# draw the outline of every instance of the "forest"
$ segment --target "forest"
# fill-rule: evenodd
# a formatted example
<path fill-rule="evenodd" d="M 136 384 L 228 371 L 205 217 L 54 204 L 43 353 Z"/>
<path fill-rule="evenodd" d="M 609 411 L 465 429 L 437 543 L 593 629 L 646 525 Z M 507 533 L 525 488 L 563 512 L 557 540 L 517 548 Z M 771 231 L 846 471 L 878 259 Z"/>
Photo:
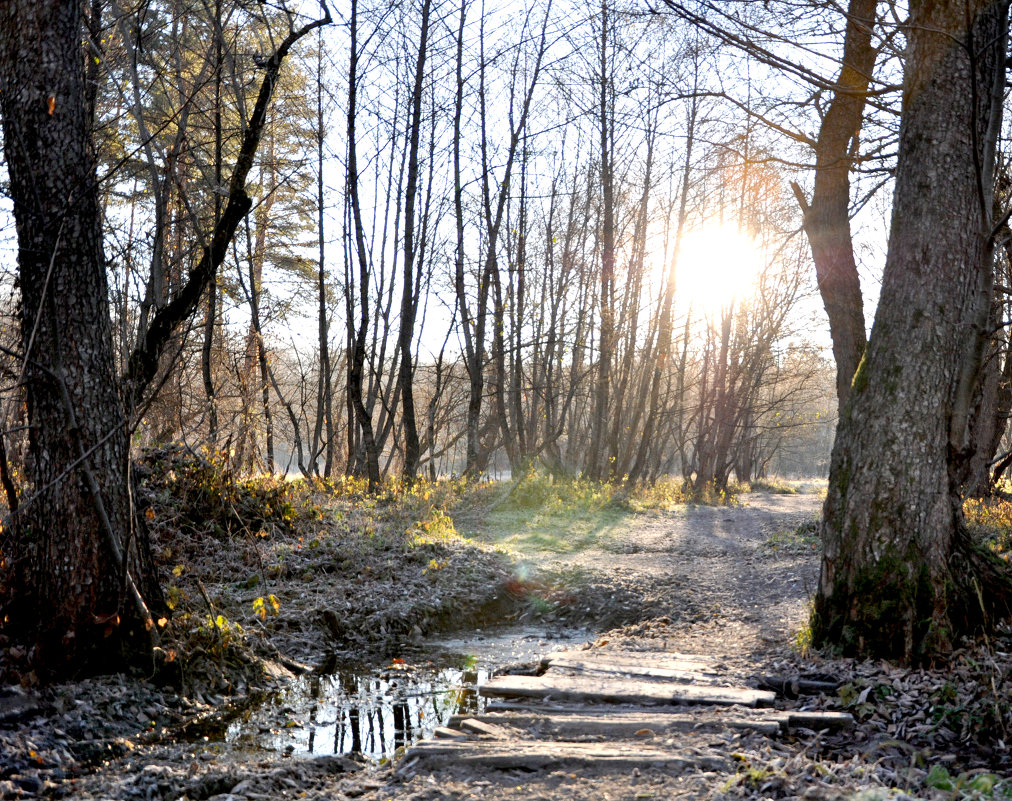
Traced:
<path fill-rule="evenodd" d="M 670 473 L 723 490 L 732 474 L 745 482 L 781 465 L 797 474 L 825 472 L 831 421 L 827 363 L 802 304 L 814 289 L 785 157 L 749 107 L 729 104 L 713 77 L 730 56 L 702 35 L 665 17 L 605 9 L 572 27 L 564 10 L 535 7 L 519 22 L 477 9 L 360 9 L 356 3 L 341 22 L 309 31 L 282 66 L 244 183 L 252 202 L 186 322 L 163 348 L 133 434 L 138 448 L 177 442 L 229 452 L 237 470 L 321 477 L 363 474 L 375 485 L 390 475 L 520 473 L 533 464 L 562 474 L 651 480 Z M 221 219 L 259 88 L 257 63 L 304 21 L 227 5 L 202 10 L 144 5 L 137 17 L 99 21 L 109 38 L 95 82 L 95 139 L 117 371 L 124 374 L 158 311 L 179 294 Z"/>
<path fill-rule="evenodd" d="M 717 760 L 721 786 L 692 785 L 699 797 L 845 797 L 866 785 L 919 797 L 1006 797 L 1008 757 L 1012 510 L 1005 473 L 1012 464 L 1012 361 L 1008 356 L 1012 258 L 1007 1 L 743 0 L 440 2 L 429 0 L 10 0 L 0 8 L 0 233 L 0 681 L 0 743 L 11 755 L 0 793 L 150 797 L 158 744 L 176 749 L 164 797 L 257 796 L 236 776 L 171 773 L 236 726 L 307 730 L 311 755 L 323 700 L 340 696 L 332 753 L 377 757 L 386 774 L 366 779 L 348 760 L 256 773 L 269 794 L 284 784 L 326 796 L 467 797 L 476 776 L 510 799 L 509 772 L 577 764 L 581 785 L 568 796 L 549 771 L 534 782 L 544 797 L 598 798 L 593 778 L 613 764 L 655 772 L 661 796 L 677 791 L 675 764 L 708 768 L 698 749 L 678 740 L 635 752 L 593 708 L 536 726 L 581 735 L 533 744 L 492 707 L 543 694 L 595 701 L 586 676 L 622 672 L 628 731 L 673 731 L 684 723 L 646 718 L 660 677 L 674 680 L 694 722 L 745 738 L 743 766 Z M 472 632 L 458 652 L 477 659 L 476 706 L 414 708 L 404 697 L 375 714 L 379 747 L 367 746 L 360 682 L 428 681 L 440 636 Z M 499 651 L 474 657 L 484 627 L 506 642 L 532 624 L 588 652 L 541 648 L 528 675 Z M 145 769 L 132 770 L 119 741 L 137 737 L 109 693 L 143 705 Z M 310 721 L 282 723 L 270 704 L 313 676 Z M 846 763 L 856 741 L 885 753 L 870 775 L 839 768 L 838 787 L 820 771 Z M 53 727 L 93 746 L 84 754 L 49 732 L 43 775 L 23 756 Z M 909 727 L 887 698 L 929 708 L 934 728 Z M 93 729 L 60 717 L 73 702 L 99 710 Z M 723 705 L 775 706 L 774 717 L 715 715 Z M 781 763 L 760 762 L 770 730 L 783 731 Z M 617 796 L 646 798 L 638 781 L 608 775 Z M 903 746 L 922 755 L 897 779 Z M 594 751 L 581 737 L 599 729 L 607 744 Z"/>

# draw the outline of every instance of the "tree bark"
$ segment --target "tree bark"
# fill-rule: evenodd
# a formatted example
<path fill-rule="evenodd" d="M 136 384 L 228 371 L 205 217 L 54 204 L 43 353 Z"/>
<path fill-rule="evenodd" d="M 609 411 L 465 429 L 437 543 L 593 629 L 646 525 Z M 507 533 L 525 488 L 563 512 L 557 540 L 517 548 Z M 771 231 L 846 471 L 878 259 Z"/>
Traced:
<path fill-rule="evenodd" d="M 0 88 L 6 157 L 17 228 L 19 278 L 22 294 L 21 322 L 29 429 L 27 476 L 35 496 L 21 510 L 11 563 L 11 596 L 5 600 L 6 629 L 34 645 L 35 670 L 50 677 L 112 669 L 150 654 L 152 623 L 149 608 L 163 609 L 147 548 L 131 506 L 128 469 L 128 428 L 116 378 L 94 156 L 89 141 L 90 119 L 81 46 L 82 10 L 80 1 L 21 0 L 0 6 Z"/>
<path fill-rule="evenodd" d="M 832 98 L 821 124 L 815 150 L 816 165 L 813 196 L 809 206 L 797 183 L 792 185 L 803 211 L 804 227 L 811 247 L 820 293 L 828 316 L 837 371 L 838 407 L 843 408 L 850 395 L 851 383 L 866 346 L 863 304 L 850 227 L 850 176 L 871 76 L 877 53 L 871 41 L 876 17 L 877 0 L 849 0 L 842 63 Z"/>
<path fill-rule="evenodd" d="M 316 424 L 313 447 L 313 467 L 317 468 L 317 444 L 323 436 L 324 461 L 323 478 L 330 478 L 333 472 L 335 448 L 333 409 L 332 371 L 329 344 L 329 321 L 327 305 L 327 284 L 324 217 L 325 210 L 324 183 L 324 159 L 323 148 L 325 136 L 323 101 L 323 48 L 322 29 L 318 29 L 317 45 L 316 105 L 317 119 L 317 203 L 318 249 L 319 257 L 317 274 L 319 358 L 319 367 Z"/>
<path fill-rule="evenodd" d="M 610 32 L 609 26 L 610 16 L 607 0 L 602 0 L 601 13 L 599 96 L 600 171 L 602 196 L 600 293 L 600 321 L 598 337 L 598 360 L 590 443 L 586 464 L 586 474 L 593 479 L 602 479 L 612 470 L 612 453 L 606 451 L 606 434 L 611 392 L 614 339 L 614 303 L 616 248 L 615 243 L 615 206 L 612 146 L 613 111 L 611 100 L 611 67 L 609 62 Z"/>
<path fill-rule="evenodd" d="M 987 321 L 992 299 L 992 201 L 996 136 L 1000 127 L 1008 17 L 1007 3 L 990 0 L 950 3 L 912 1 L 892 223 L 881 296 L 865 359 L 854 378 L 852 398 L 842 415 L 834 448 L 822 530 L 824 554 L 813 619 L 815 642 L 832 644 L 847 653 L 915 661 L 947 652 L 957 637 L 1008 611 L 1007 587 L 995 579 L 994 566 L 969 544 L 963 525 L 957 475 L 967 450 L 969 410 L 988 335 Z"/>
<path fill-rule="evenodd" d="M 331 20 L 324 3 L 324 17 L 290 33 L 266 62 L 265 75 L 233 172 L 227 204 L 197 267 L 173 299 L 157 310 L 122 379 L 116 375 L 95 161 L 90 139 L 91 121 L 82 50 L 83 16 L 81 0 L 18 0 L 0 5 L 0 94 L 5 152 L 16 221 L 30 457 L 25 471 L 34 494 L 20 506 L 13 554 L 3 554 L 10 567 L 1 617 L 5 631 L 30 644 L 35 670 L 49 677 L 118 669 L 129 663 L 149 664 L 156 627 L 152 617 L 165 612 L 142 519 L 132 507 L 128 461 L 130 420 L 145 389 L 157 372 L 160 355 L 179 323 L 191 317 L 250 202 L 244 188 L 282 60 L 301 36 Z"/>
<path fill-rule="evenodd" d="M 359 276 L 358 282 L 360 319 L 356 331 L 351 282 L 347 282 L 347 328 L 348 340 L 347 391 L 353 417 L 349 419 L 349 466 L 357 462 L 355 427 L 360 435 L 370 492 L 376 491 L 380 483 L 379 448 L 375 437 L 371 414 L 365 403 L 365 360 L 370 318 L 370 273 L 363 218 L 359 193 L 359 179 L 357 153 L 357 101 L 358 79 L 357 69 L 359 56 L 357 39 L 358 33 L 357 0 L 352 0 L 350 23 L 350 42 L 347 125 L 347 198 L 351 208 L 355 247 Z"/>
<path fill-rule="evenodd" d="M 201 355 L 201 369 L 206 401 L 208 428 L 208 438 L 212 446 L 216 445 L 218 430 L 217 402 L 212 369 L 212 357 L 217 314 L 217 302 L 218 292 L 217 269 L 211 275 L 208 283 L 206 315 L 204 326 L 204 337 Z M 214 9 L 215 61 L 214 86 L 214 129 L 215 145 L 214 152 L 215 164 L 214 227 L 220 223 L 222 209 L 220 187 L 222 183 L 223 153 L 222 118 L 222 88 L 223 40 L 221 0 L 216 0 Z"/>

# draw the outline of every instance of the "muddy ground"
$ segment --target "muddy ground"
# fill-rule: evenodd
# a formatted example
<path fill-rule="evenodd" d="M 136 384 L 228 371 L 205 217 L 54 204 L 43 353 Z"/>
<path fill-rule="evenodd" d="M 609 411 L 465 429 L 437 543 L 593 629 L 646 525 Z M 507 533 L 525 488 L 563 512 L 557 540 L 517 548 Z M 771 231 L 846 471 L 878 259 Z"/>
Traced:
<path fill-rule="evenodd" d="M 378 529 L 368 543 L 341 534 L 383 515 L 374 508 L 363 518 L 352 504 L 316 519 L 314 509 L 292 527 L 279 558 L 276 531 L 237 510 L 238 533 L 220 537 L 212 560 L 207 559 L 207 532 L 175 506 L 162 543 L 167 585 L 181 610 L 165 643 L 167 664 L 145 676 L 95 678 L 50 688 L 8 686 L 0 690 L 0 798 L 163 799 L 446 799 L 879 798 L 1009 797 L 1012 789 L 999 779 L 1012 771 L 1009 752 L 1011 636 L 969 645 L 945 669 L 916 671 L 830 658 L 806 651 L 803 632 L 819 559 L 812 526 L 822 502 L 817 489 L 809 492 L 746 494 L 734 506 L 675 506 L 671 509 L 607 513 L 576 549 L 519 536 L 505 553 L 485 513 L 459 523 L 475 541 L 469 544 L 444 535 L 448 522 L 423 504 L 407 541 Z M 589 647 L 705 654 L 718 657 L 738 680 L 755 685 L 764 675 L 820 674 L 842 683 L 837 694 L 780 699 L 777 706 L 852 711 L 859 723 L 854 731 L 832 735 L 812 731 L 774 738 L 738 733 L 691 745 L 726 757 L 726 769 L 689 771 L 565 769 L 528 772 L 450 768 L 431 773 L 395 760 L 380 762 L 344 756 L 306 758 L 222 741 L 223 728 L 304 671 L 331 671 L 356 662 L 409 669 L 433 659 L 432 639 L 455 628 L 456 648 L 478 647 L 497 622 L 542 633 L 535 646 L 555 651 L 559 636 L 588 640 Z M 18 658 L 3 650 L 9 677 Z"/>

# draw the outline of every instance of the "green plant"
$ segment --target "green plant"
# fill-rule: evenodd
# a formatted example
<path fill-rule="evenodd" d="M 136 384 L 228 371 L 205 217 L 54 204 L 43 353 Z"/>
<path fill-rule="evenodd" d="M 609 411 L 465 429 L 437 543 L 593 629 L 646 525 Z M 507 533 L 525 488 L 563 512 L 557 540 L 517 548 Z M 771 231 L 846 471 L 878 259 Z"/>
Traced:
<path fill-rule="evenodd" d="M 804 624 L 794 635 L 792 645 L 794 651 L 803 657 L 807 657 L 812 647 L 814 641 L 814 637 L 812 623 L 812 617 L 813 611 L 811 602 L 809 602 L 809 613 Z"/>
<path fill-rule="evenodd" d="M 784 479 L 775 477 L 753 479 L 748 483 L 749 491 L 764 491 L 776 494 L 798 494 L 798 488 Z"/>
<path fill-rule="evenodd" d="M 923 782 L 929 788 L 950 793 L 951 799 L 1012 799 L 1012 782 L 995 774 L 987 772 L 966 772 L 953 776 L 944 765 L 936 764 L 930 768 Z"/>
<path fill-rule="evenodd" d="M 775 552 L 800 553 L 819 550 L 822 541 L 818 535 L 818 521 L 808 521 L 791 530 L 784 530 L 775 532 L 767 537 L 764 543 L 765 547 Z"/>

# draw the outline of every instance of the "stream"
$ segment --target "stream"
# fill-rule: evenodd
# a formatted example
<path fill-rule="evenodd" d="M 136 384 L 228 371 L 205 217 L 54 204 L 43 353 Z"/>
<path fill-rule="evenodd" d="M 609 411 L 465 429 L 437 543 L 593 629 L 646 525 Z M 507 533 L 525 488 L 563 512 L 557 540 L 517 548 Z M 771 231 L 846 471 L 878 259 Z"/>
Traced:
<path fill-rule="evenodd" d="M 529 626 L 474 631 L 462 636 L 432 640 L 408 658 L 396 658 L 383 665 L 345 667 L 332 674 L 302 676 L 242 720 L 232 723 L 226 734 L 226 742 L 241 748 L 260 748 L 295 756 L 359 754 L 376 761 L 392 759 L 400 748 L 432 735 L 435 728 L 445 724 L 453 714 L 483 712 L 484 700 L 477 691 L 484 682 L 509 666 L 536 662 L 549 652 L 575 647 L 592 639 L 593 633 L 583 628 L 552 631 Z"/>

